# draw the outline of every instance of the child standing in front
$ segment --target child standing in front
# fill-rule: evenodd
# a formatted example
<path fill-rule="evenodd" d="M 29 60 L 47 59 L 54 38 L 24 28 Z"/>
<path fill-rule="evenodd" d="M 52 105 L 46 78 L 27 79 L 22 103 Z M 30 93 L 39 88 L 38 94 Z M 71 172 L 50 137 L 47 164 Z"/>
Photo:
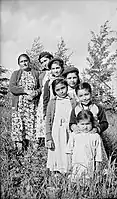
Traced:
<path fill-rule="evenodd" d="M 69 135 L 71 135 L 67 146 L 67 154 L 69 154 L 69 162 L 70 160 L 70 153 L 72 157 L 72 162 L 70 166 L 71 168 L 72 166 L 72 180 L 76 180 L 82 176 L 83 175 L 85 175 L 85 178 L 89 178 L 94 176 L 93 175 L 94 171 L 99 171 L 101 168 L 102 160 L 103 162 L 102 145 L 100 135 L 96 133 L 91 133 L 92 130 L 95 126 L 95 119 L 91 111 L 87 110 L 82 110 L 76 115 L 76 119 L 77 131 L 74 132 L 74 131 Z"/>
<path fill-rule="evenodd" d="M 46 139 L 48 151 L 47 168 L 49 168 L 51 172 L 52 171 L 56 171 L 62 173 L 66 173 L 67 171 L 67 159 L 66 148 L 69 137 L 69 123 L 70 115 L 71 111 L 74 106 L 74 104 L 71 98 L 70 99 L 67 93 L 68 89 L 68 85 L 65 79 L 63 78 L 56 78 L 52 83 L 52 90 L 55 97 L 50 100 L 48 105 L 46 119 Z"/>

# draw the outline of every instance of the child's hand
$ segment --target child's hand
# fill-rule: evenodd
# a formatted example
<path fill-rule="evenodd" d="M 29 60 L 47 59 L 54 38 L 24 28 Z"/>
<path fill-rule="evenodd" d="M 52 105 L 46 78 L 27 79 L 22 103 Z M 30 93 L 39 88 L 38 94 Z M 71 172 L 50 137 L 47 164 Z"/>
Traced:
<path fill-rule="evenodd" d="M 74 123 L 71 127 L 71 129 L 72 129 L 74 133 L 80 133 L 78 126 L 75 124 Z"/>
<path fill-rule="evenodd" d="M 92 134 L 98 133 L 98 129 L 97 128 L 93 128 L 90 132 Z"/>
<path fill-rule="evenodd" d="M 46 145 L 48 149 L 54 150 L 55 149 L 55 145 L 53 141 L 54 140 L 50 140 L 46 142 L 48 143 Z"/>
<path fill-rule="evenodd" d="M 51 147 L 52 140 L 47 141 L 47 144 L 46 145 L 49 150 Z"/>

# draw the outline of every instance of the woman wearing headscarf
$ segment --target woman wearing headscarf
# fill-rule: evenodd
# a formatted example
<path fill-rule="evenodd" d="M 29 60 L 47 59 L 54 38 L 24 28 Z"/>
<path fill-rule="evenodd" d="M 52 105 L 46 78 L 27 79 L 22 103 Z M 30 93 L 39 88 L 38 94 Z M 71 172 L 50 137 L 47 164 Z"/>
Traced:
<path fill-rule="evenodd" d="M 35 144 L 36 140 L 36 115 L 38 103 L 41 94 L 41 90 L 39 80 L 39 75 L 37 71 L 35 71 L 35 69 L 30 66 L 30 59 L 28 55 L 26 54 L 21 54 L 18 58 L 18 64 L 20 68 L 20 69 L 13 72 L 11 76 L 10 81 L 9 87 L 12 94 L 12 134 L 11 136 L 14 143 L 18 150 L 27 150 L 27 146 L 28 148 L 30 144 Z"/>

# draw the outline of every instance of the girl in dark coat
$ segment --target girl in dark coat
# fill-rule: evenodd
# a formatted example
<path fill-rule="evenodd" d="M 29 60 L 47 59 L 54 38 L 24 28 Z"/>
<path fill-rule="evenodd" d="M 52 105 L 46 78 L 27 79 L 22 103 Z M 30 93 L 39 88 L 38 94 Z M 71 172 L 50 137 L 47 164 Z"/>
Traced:
<path fill-rule="evenodd" d="M 44 88 L 45 82 L 51 78 L 51 72 L 49 68 L 48 69 L 48 64 L 51 59 L 53 59 L 53 55 L 46 51 L 42 52 L 41 52 L 39 56 L 39 62 L 42 66 L 42 71 L 39 77 L 40 84 L 42 89 L 42 93 L 40 98 L 37 110 L 37 123 L 36 132 L 36 136 L 38 140 L 39 146 L 44 146 L 45 144 L 45 120 L 43 120 L 43 98 Z"/>

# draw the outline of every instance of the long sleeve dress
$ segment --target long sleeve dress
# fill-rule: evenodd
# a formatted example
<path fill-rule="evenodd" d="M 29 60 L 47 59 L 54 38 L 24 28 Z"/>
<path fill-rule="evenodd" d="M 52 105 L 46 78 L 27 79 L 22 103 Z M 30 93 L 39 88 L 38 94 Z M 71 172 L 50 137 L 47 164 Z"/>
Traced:
<path fill-rule="evenodd" d="M 66 153 L 71 154 L 72 154 L 72 178 L 75 179 L 80 178 L 82 174 L 85 174 L 88 178 L 93 176 L 93 173 L 95 169 L 96 163 L 97 162 L 101 162 L 106 158 L 108 157 L 104 156 L 104 151 L 102 151 L 102 149 L 104 150 L 103 144 L 99 134 L 95 133 L 96 134 L 84 133 L 76 133 L 72 132 L 70 135 L 70 138 L 68 142 L 67 149 Z"/>
<path fill-rule="evenodd" d="M 11 77 L 10 82 L 10 91 L 11 91 L 13 95 L 12 104 L 13 109 L 12 116 L 12 134 L 11 136 L 13 141 L 22 142 L 24 138 L 30 140 L 34 141 L 36 138 L 36 121 L 37 101 L 36 97 L 35 96 L 32 100 L 28 100 L 28 95 L 24 92 L 24 88 L 31 92 L 37 92 L 37 96 L 40 92 L 41 93 L 38 80 L 38 75 L 34 70 L 30 70 L 26 71 L 18 70 L 19 71 L 14 71 L 14 72 Z M 37 83 L 38 81 L 38 85 Z"/>
<path fill-rule="evenodd" d="M 53 100 L 51 100 L 48 106 L 46 121 L 47 125 L 46 132 L 47 136 L 47 140 L 52 139 L 53 139 L 55 146 L 55 150 L 53 151 L 49 149 L 48 150 L 47 168 L 48 168 L 52 171 L 58 171 L 62 173 L 67 172 L 67 161 L 66 148 L 69 136 L 69 123 L 70 115 L 72 108 L 72 106 L 69 97 L 62 99 L 58 97 L 57 97 L 55 105 L 54 116 L 53 120 L 52 117 L 52 109 L 53 111 L 52 104 Z"/>

